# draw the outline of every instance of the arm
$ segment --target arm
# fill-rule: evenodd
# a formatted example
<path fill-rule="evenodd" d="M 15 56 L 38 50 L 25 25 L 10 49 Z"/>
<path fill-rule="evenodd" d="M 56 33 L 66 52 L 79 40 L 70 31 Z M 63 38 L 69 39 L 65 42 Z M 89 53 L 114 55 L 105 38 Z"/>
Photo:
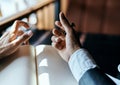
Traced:
<path fill-rule="evenodd" d="M 22 21 L 17 20 L 17 22 L 16 20 L 12 27 L 12 30 L 4 33 L 0 38 L 0 59 L 4 58 L 9 55 L 10 55 L 16 51 L 18 50 L 18 49 L 21 45 L 22 44 L 27 42 L 33 34 L 32 31 L 24 32 L 18 28 L 22 26 L 23 26 L 28 29 L 29 28 L 28 24 Z"/>
<path fill-rule="evenodd" d="M 80 49 L 73 53 L 68 63 L 72 73 L 75 78 L 79 83 L 79 85 L 115 85 L 115 83 L 107 76 L 106 75 L 106 74 L 102 72 L 96 64 L 94 60 L 93 60 L 91 56 L 86 50 L 81 48 L 82 49 Z"/>
<path fill-rule="evenodd" d="M 106 76 L 103 72 L 99 70 L 96 64 L 88 52 L 81 48 L 80 44 L 76 38 L 76 36 L 75 31 L 66 18 L 63 13 L 60 13 L 59 18 L 60 16 L 60 21 L 56 21 L 55 23 L 62 31 L 55 29 L 53 29 L 53 35 L 51 39 L 52 41 L 52 46 L 56 48 L 61 56 L 65 61 L 69 63 L 70 68 L 73 74 L 73 75 L 79 83 L 81 85 L 115 85 L 111 79 Z M 61 32 L 64 31 L 65 31 L 65 33 Z"/>

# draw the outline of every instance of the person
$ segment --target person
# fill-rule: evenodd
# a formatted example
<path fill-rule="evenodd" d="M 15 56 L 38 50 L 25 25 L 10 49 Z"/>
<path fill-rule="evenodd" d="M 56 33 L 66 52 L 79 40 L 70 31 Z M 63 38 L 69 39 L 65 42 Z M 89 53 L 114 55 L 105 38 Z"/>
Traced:
<path fill-rule="evenodd" d="M 22 21 L 18 20 L 16 20 L 12 26 L 12 30 L 11 31 L 7 31 L 1 36 L 0 41 L 0 59 L 4 58 L 9 55 L 10 55 L 15 52 L 17 51 L 17 50 L 20 46 L 20 45 L 24 43 L 24 44 L 28 44 L 27 43 L 29 39 L 33 34 L 32 31 L 23 32 L 23 31 L 18 28 L 22 26 L 24 26 L 27 30 L 29 27 L 30 26 L 26 23 Z"/>
<path fill-rule="evenodd" d="M 91 55 L 90 55 L 88 51 L 83 48 L 82 48 L 80 44 L 76 38 L 75 30 L 73 28 L 70 24 L 69 22 L 62 12 L 59 15 L 60 21 L 56 21 L 55 24 L 57 26 L 61 29 L 57 30 L 59 29 L 53 29 L 53 36 L 51 38 L 52 42 L 52 46 L 56 48 L 58 52 L 61 56 L 68 64 L 70 68 L 73 75 L 79 84 L 80 85 L 117 85 L 115 84 L 120 85 L 120 80 L 113 77 L 107 74 L 105 74 L 95 62 Z"/>

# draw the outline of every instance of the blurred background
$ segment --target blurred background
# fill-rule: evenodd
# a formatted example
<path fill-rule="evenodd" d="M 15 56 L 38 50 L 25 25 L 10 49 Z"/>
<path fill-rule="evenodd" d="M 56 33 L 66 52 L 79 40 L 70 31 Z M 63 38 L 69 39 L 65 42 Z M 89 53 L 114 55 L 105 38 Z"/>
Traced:
<path fill-rule="evenodd" d="M 60 11 L 62 11 L 70 21 L 70 23 L 75 23 L 75 29 L 79 38 L 79 39 L 85 49 L 89 50 L 89 51 L 96 61 L 99 66 L 107 73 L 112 75 L 116 77 L 120 77 L 117 75 L 120 73 L 117 68 L 119 63 L 120 63 L 120 10 L 119 12 L 120 6 L 120 0 L 0 0 L 0 36 L 5 31 L 9 29 L 15 20 L 22 20 L 29 23 L 33 25 L 32 29 L 34 30 L 34 34 L 32 38 L 30 39 L 30 43 L 35 46 L 41 44 L 51 44 L 51 39 L 50 39 L 52 35 L 51 30 L 55 27 L 54 22 L 60 18 L 58 16 Z"/>

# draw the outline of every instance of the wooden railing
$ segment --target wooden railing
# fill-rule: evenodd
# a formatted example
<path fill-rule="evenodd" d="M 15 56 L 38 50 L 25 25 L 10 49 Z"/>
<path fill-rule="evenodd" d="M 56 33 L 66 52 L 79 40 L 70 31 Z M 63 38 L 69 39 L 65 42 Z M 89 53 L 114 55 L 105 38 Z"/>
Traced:
<path fill-rule="evenodd" d="M 55 2 L 59 0 L 41 0 L 40 2 L 33 6 L 25 10 L 15 14 L 11 16 L 0 20 L 0 32 L 4 30 L 8 27 L 12 25 L 15 20 L 20 20 L 24 18 L 28 18 L 31 13 L 35 13 L 37 16 L 37 23 L 36 25 L 38 29 L 52 29 L 54 27 L 55 13 Z"/>

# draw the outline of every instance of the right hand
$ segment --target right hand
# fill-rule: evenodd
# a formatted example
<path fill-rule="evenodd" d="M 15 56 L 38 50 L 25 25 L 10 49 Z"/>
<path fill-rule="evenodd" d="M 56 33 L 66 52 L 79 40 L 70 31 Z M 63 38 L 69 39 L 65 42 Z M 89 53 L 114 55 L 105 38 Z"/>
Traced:
<path fill-rule="evenodd" d="M 55 23 L 60 29 L 65 31 L 66 34 L 63 34 L 62 31 L 55 29 L 53 29 L 53 35 L 51 39 L 52 41 L 52 46 L 56 48 L 63 59 L 67 62 L 69 61 L 70 57 L 76 50 L 80 49 L 80 44 L 78 40 L 77 41 L 75 31 L 66 18 L 63 13 L 60 13 L 59 15 L 60 21 L 56 21 Z"/>
<path fill-rule="evenodd" d="M 20 26 L 24 26 L 25 28 L 29 28 L 28 24 L 22 21 L 17 20 L 17 22 L 16 20 L 12 27 L 12 31 L 11 31 L 4 33 L 0 39 L 0 59 L 5 57 L 17 51 L 17 50 L 20 46 L 21 44 L 27 42 L 33 34 L 31 31 L 25 32 L 24 32 L 20 30 L 19 29 Z"/>

